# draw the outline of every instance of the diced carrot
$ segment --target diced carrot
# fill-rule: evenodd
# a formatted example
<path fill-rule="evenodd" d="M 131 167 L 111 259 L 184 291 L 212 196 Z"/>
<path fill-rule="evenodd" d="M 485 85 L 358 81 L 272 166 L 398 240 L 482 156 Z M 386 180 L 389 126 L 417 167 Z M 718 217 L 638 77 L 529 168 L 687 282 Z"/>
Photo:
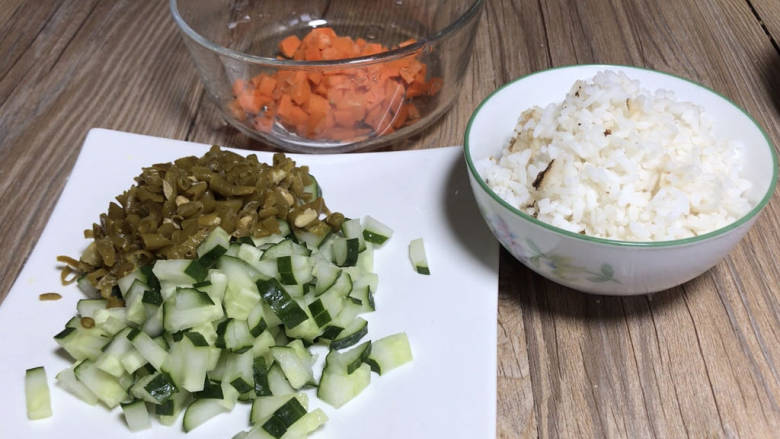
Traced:
<path fill-rule="evenodd" d="M 308 80 L 304 79 L 303 81 L 296 81 L 293 86 L 290 92 L 290 95 L 295 103 L 299 105 L 303 105 L 309 102 L 309 99 L 311 95 L 311 88 L 309 84 Z"/>
<path fill-rule="evenodd" d="M 400 70 L 403 65 L 403 60 L 396 60 L 382 64 L 382 69 L 379 74 L 380 80 L 392 79 L 400 76 Z"/>
<path fill-rule="evenodd" d="M 331 47 L 333 42 L 337 37 L 334 30 L 329 27 L 320 27 L 312 30 L 306 37 L 310 39 L 307 43 L 321 50 Z"/>
<path fill-rule="evenodd" d="M 277 80 L 272 77 L 264 74 L 257 85 L 257 89 L 261 94 L 269 97 L 273 96 L 273 92 L 277 84 Z"/>
<path fill-rule="evenodd" d="M 346 127 L 352 127 L 362 120 L 366 118 L 366 106 L 353 104 L 351 105 L 343 105 L 337 106 L 333 113 L 336 124 Z"/>
<path fill-rule="evenodd" d="M 355 42 L 351 38 L 347 37 L 337 37 L 333 42 L 332 47 L 342 54 L 344 58 L 349 58 L 358 56 L 360 54 L 360 50 Z"/>
<path fill-rule="evenodd" d="M 389 81 L 388 84 L 395 84 L 387 86 L 386 90 L 388 97 L 384 102 L 387 108 L 386 112 L 394 117 L 388 122 L 391 126 L 401 109 L 403 104 L 405 91 L 402 85 L 393 81 Z"/>
<path fill-rule="evenodd" d="M 284 123 L 295 127 L 302 126 L 306 123 L 308 116 L 305 111 L 293 103 L 291 97 L 288 95 L 283 95 L 279 104 L 278 114 Z"/>
<path fill-rule="evenodd" d="M 269 116 L 264 115 L 262 116 L 258 116 L 253 119 L 253 125 L 258 131 L 263 132 L 270 132 L 273 126 L 274 118 Z"/>
<path fill-rule="evenodd" d="M 354 90 L 347 90 L 344 94 L 335 104 L 336 109 L 349 109 L 354 107 L 363 108 L 366 106 L 367 95 L 365 93 L 361 93 Z"/>
<path fill-rule="evenodd" d="M 351 77 L 352 88 L 367 88 L 373 86 L 372 81 L 369 79 L 368 74 L 364 69 L 354 69 L 349 73 L 350 79 Z"/>
<path fill-rule="evenodd" d="M 416 78 L 419 72 L 423 69 L 422 64 L 418 61 L 413 59 L 410 60 L 401 67 L 399 73 L 401 77 L 407 84 L 411 84 Z"/>
<path fill-rule="evenodd" d="M 280 100 L 278 106 L 278 110 L 277 108 L 278 114 L 282 117 L 287 117 L 292 111 L 292 106 L 294 106 L 292 99 L 289 95 L 283 95 Z"/>
<path fill-rule="evenodd" d="M 399 110 L 396 114 L 392 125 L 394 129 L 398 129 L 402 127 L 406 122 L 409 115 L 409 110 L 407 105 L 402 105 Z"/>
<path fill-rule="evenodd" d="M 294 81 L 296 72 L 289 70 L 279 70 L 276 75 L 277 80 L 280 85 L 285 86 L 292 84 Z"/>
<path fill-rule="evenodd" d="M 362 56 L 368 56 L 378 54 L 388 50 L 381 45 L 376 43 L 368 43 L 362 48 L 361 53 Z"/>
<path fill-rule="evenodd" d="M 389 109 L 388 105 L 378 105 L 368 112 L 365 119 L 365 123 L 372 127 L 374 131 L 379 135 L 384 134 L 391 126 L 393 121 L 394 115 Z"/>
<path fill-rule="evenodd" d="M 331 47 L 327 47 L 321 50 L 321 55 L 323 60 L 334 60 L 346 58 L 346 56 L 335 48 Z"/>
<path fill-rule="evenodd" d="M 406 91 L 406 96 L 410 99 L 427 94 L 429 90 L 428 84 L 419 81 L 415 81 L 409 85 Z"/>
<path fill-rule="evenodd" d="M 419 110 L 414 103 L 409 102 L 404 105 L 407 109 L 408 114 L 408 118 L 412 120 L 419 119 L 421 116 Z"/>
<path fill-rule="evenodd" d="M 380 74 L 384 69 L 384 65 L 371 65 L 365 68 L 366 75 L 370 80 L 375 82 L 380 80 Z"/>
<path fill-rule="evenodd" d="M 386 96 L 385 91 L 385 82 L 393 80 L 383 80 L 381 81 L 376 81 L 374 85 L 366 91 L 366 104 L 369 108 L 379 104 L 384 100 Z"/>
<path fill-rule="evenodd" d="M 238 96 L 238 103 L 242 109 L 248 113 L 252 113 L 255 114 L 259 113 L 263 105 L 264 105 L 262 99 L 259 99 L 259 95 L 256 94 L 252 91 L 247 91 L 242 94 Z"/>
<path fill-rule="evenodd" d="M 330 88 L 342 89 L 346 89 L 351 88 L 350 83 L 350 78 L 345 75 L 332 75 L 327 77 L 325 81 L 327 86 Z"/>
<path fill-rule="evenodd" d="M 332 40 L 337 38 L 337 35 L 334 29 L 326 26 L 327 27 L 319 27 L 313 28 L 310 32 L 310 34 L 316 36 L 320 38 L 326 37 Z"/>
<path fill-rule="evenodd" d="M 353 113 L 349 110 L 340 110 L 336 109 L 333 113 L 336 124 L 342 127 L 347 128 L 353 128 L 358 120 L 353 118 Z"/>
<path fill-rule="evenodd" d="M 318 118 L 326 116 L 330 110 L 330 105 L 328 101 L 323 97 L 316 94 L 311 94 L 309 100 L 304 108 L 312 117 L 316 117 Z"/>
<path fill-rule="evenodd" d="M 405 88 L 399 83 L 395 81 L 386 81 L 385 84 L 385 95 L 392 100 L 403 100 L 405 92 Z"/>
<path fill-rule="evenodd" d="M 343 100 L 345 93 L 346 95 L 347 89 L 343 88 L 329 87 L 327 91 L 327 99 L 331 105 L 335 106 L 339 102 Z"/>
<path fill-rule="evenodd" d="M 323 131 L 325 131 L 332 128 L 336 125 L 334 117 L 332 113 L 333 112 L 328 112 L 323 122 Z"/>
<path fill-rule="evenodd" d="M 308 76 L 306 72 L 301 70 L 297 70 L 296 72 L 295 70 L 293 77 L 292 84 L 295 85 L 305 82 L 307 82 L 308 78 Z"/>
<path fill-rule="evenodd" d="M 279 45 L 280 52 L 287 58 L 292 58 L 300 45 L 302 44 L 300 38 L 294 35 L 290 35 L 281 41 Z"/>
<path fill-rule="evenodd" d="M 326 124 L 327 113 L 321 113 L 317 114 L 309 114 L 303 126 L 303 128 L 307 136 L 314 136 L 325 131 L 327 127 Z"/>
<path fill-rule="evenodd" d="M 266 75 L 262 73 L 252 77 L 249 81 L 249 83 L 252 87 L 257 88 L 262 80 Z"/>
<path fill-rule="evenodd" d="M 320 83 L 315 87 L 314 92 L 319 95 L 327 97 L 329 91 L 329 87 L 327 85 L 326 81 L 320 81 Z"/>
<path fill-rule="evenodd" d="M 314 45 L 306 45 L 304 52 L 304 60 L 309 61 L 317 61 L 322 60 L 322 57 L 320 48 Z"/>
<path fill-rule="evenodd" d="M 314 72 L 309 72 L 308 74 L 308 78 L 311 82 L 314 86 L 315 85 L 319 84 L 323 77 L 323 76 L 322 72 L 318 71 Z"/>
<path fill-rule="evenodd" d="M 399 43 L 398 47 L 401 48 L 411 45 L 417 42 L 417 40 L 413 38 L 409 39 L 400 43 Z"/>
<path fill-rule="evenodd" d="M 228 104 L 228 110 L 237 118 L 245 120 L 247 116 L 258 131 L 270 132 L 277 117 L 288 130 L 309 138 L 342 141 L 356 141 L 372 135 L 383 135 L 408 125 L 421 117 L 419 108 L 409 100 L 419 96 L 434 95 L 441 90 L 442 78 L 433 78 L 427 81 L 427 65 L 419 60 L 419 54 L 415 53 L 400 59 L 362 67 L 328 68 L 315 71 L 279 70 L 272 74 L 261 73 L 248 81 L 240 79 L 233 83 L 234 100 Z M 303 39 L 291 35 L 278 43 L 281 58 L 305 61 L 335 60 L 385 52 L 389 48 L 377 43 L 370 43 L 361 38 L 339 37 L 331 27 L 313 28 Z M 405 47 L 417 41 L 411 38 L 395 47 Z"/>

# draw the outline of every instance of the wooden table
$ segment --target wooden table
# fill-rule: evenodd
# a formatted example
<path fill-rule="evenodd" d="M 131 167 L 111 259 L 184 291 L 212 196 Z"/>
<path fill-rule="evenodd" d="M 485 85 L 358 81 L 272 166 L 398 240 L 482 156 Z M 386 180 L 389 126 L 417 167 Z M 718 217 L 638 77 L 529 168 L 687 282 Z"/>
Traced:
<path fill-rule="evenodd" d="M 501 252 L 498 322 L 498 437 L 780 437 L 780 237 L 780 202 L 775 196 L 747 237 L 726 259 L 704 275 L 680 287 L 650 296 L 616 298 L 585 295 L 548 282 Z M 42 231 L 76 159 L 82 141 L 90 127 L 104 127 L 158 136 L 259 149 L 264 148 L 226 125 L 206 96 L 164 1 L 99 0 L 0 0 L 0 298 L 5 296 Z M 609 63 L 637 65 L 674 73 L 712 87 L 746 109 L 764 127 L 775 145 L 780 145 L 780 4 L 779 0 L 488 0 L 476 39 L 476 48 L 463 89 L 454 110 L 425 134 L 397 148 L 426 148 L 460 143 L 470 112 L 495 88 L 516 77 L 553 66 L 582 63 Z"/>

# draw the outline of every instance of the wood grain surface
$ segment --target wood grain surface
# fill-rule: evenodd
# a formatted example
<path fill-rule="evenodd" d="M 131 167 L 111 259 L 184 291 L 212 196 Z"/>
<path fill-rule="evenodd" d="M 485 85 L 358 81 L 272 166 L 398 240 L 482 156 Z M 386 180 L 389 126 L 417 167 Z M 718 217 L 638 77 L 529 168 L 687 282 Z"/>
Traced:
<path fill-rule="evenodd" d="M 648 296 L 617 298 L 585 295 L 546 281 L 501 251 L 498 320 L 498 390 L 497 437 L 780 437 L 780 203 L 775 196 L 745 239 L 724 261 L 702 276 L 678 288 Z M 88 129 L 96 126 L 158 136 L 256 149 L 268 149 L 226 125 L 205 93 L 168 11 L 167 1 L 39 0 L 0 0 L 0 299 L 6 295 L 39 236 L 71 170 Z M 765 129 L 774 145 L 780 145 L 780 4 L 778 0 L 487 0 L 477 35 L 474 53 L 460 97 L 451 112 L 422 135 L 388 149 L 427 148 L 461 143 L 468 117 L 479 102 L 497 87 L 513 78 L 553 66 L 587 63 L 612 63 L 642 66 L 677 74 L 707 85 L 745 108 Z"/>

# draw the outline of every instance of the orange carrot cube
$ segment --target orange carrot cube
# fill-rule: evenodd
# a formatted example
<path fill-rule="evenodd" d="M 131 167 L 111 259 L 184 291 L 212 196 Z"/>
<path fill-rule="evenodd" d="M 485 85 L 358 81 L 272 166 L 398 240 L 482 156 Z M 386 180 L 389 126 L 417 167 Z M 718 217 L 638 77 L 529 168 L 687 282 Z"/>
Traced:
<path fill-rule="evenodd" d="M 279 49 L 283 56 L 288 58 L 292 58 L 297 50 L 300 46 L 301 42 L 300 38 L 294 35 L 290 35 L 281 41 L 279 45 Z"/>

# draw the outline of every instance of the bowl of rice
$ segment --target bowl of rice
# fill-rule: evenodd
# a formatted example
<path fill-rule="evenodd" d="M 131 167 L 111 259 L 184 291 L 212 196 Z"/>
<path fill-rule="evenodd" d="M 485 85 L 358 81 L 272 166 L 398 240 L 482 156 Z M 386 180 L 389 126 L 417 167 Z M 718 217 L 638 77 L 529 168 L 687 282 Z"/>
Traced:
<path fill-rule="evenodd" d="M 748 231 L 775 191 L 778 168 L 777 155 L 767 135 L 745 111 L 711 89 L 669 74 L 633 67 L 609 65 L 583 65 L 557 68 L 528 75 L 507 84 L 488 97 L 475 111 L 466 130 L 464 151 L 472 189 L 482 215 L 493 234 L 512 255 L 534 271 L 558 283 L 584 292 L 613 295 L 645 294 L 673 288 L 707 271 L 727 254 Z"/>

